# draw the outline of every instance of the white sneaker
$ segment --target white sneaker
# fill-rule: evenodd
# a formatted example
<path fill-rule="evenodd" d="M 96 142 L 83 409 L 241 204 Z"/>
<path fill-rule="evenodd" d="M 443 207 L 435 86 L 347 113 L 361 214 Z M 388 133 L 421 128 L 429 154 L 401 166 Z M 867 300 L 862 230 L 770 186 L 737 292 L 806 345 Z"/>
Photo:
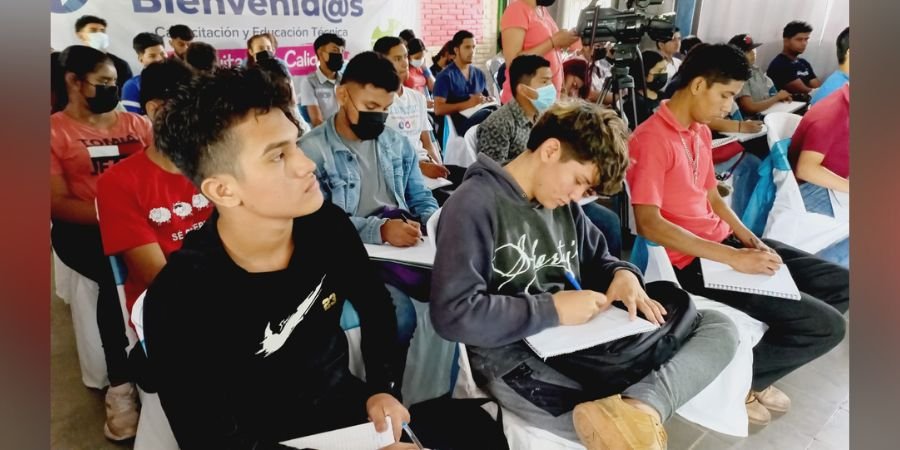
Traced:
<path fill-rule="evenodd" d="M 107 391 L 105 398 L 105 405 L 107 418 L 104 427 L 104 433 L 107 438 L 114 441 L 120 441 L 132 438 L 136 435 L 137 426 L 139 417 L 139 409 L 137 397 L 137 392 L 132 383 L 125 383 L 114 387 L 110 386 Z"/>

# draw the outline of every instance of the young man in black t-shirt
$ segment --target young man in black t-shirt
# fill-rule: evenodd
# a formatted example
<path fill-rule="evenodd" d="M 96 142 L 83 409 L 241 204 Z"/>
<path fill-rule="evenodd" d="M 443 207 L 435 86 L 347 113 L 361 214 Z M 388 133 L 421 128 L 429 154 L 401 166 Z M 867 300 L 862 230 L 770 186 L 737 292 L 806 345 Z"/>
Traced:
<path fill-rule="evenodd" d="M 767 74 L 773 81 L 777 90 L 785 90 L 794 94 L 798 93 L 807 94 L 819 87 L 821 83 L 809 62 L 798 56 L 805 52 L 812 30 L 811 26 L 804 22 L 792 21 L 783 28 L 783 51 L 772 60 L 767 70 Z"/>
<path fill-rule="evenodd" d="M 396 321 L 391 299 L 372 267 L 354 227 L 340 208 L 324 203 L 314 172 L 315 166 L 296 145 L 300 130 L 292 113 L 289 88 L 270 79 L 261 69 L 226 69 L 211 77 L 200 77 L 182 87 L 155 122 L 156 146 L 214 203 L 217 211 L 200 229 L 189 234 L 150 287 L 143 309 L 144 342 L 160 400 L 181 449 L 254 449 L 285 448 L 279 441 L 372 421 L 379 431 L 387 431 L 386 416 L 391 416 L 395 439 L 400 436 L 400 425 L 411 417 L 398 399 L 400 367 L 396 341 Z M 360 316 L 366 382 L 354 377 L 348 369 L 348 344 L 340 323 L 344 300 L 350 300 Z M 393 444 L 391 450 L 417 448 L 406 444 Z"/>

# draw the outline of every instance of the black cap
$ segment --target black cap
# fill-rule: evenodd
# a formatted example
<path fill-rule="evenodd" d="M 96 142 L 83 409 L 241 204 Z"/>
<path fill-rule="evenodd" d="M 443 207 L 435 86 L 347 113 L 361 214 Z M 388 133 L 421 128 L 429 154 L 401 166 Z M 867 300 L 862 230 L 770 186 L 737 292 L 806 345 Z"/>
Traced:
<path fill-rule="evenodd" d="M 762 44 L 755 42 L 750 35 L 746 34 L 738 34 L 733 37 L 729 40 L 728 44 L 732 45 L 745 52 L 747 52 L 758 47 L 762 45 Z"/>

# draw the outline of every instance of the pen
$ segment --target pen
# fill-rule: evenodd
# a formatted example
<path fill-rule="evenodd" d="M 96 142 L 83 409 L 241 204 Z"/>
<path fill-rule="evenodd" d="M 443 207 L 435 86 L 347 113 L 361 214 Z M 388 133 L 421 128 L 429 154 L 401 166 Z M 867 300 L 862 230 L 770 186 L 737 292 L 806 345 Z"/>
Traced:
<path fill-rule="evenodd" d="M 400 218 L 405 224 L 409 224 L 406 217 L 402 215 L 401 216 Z M 424 242 L 424 238 L 420 235 L 419 238 L 420 242 Z"/>
<path fill-rule="evenodd" d="M 574 275 L 571 271 L 566 270 L 565 272 L 565 276 L 566 278 L 575 289 L 576 290 L 583 290 Z"/>
<path fill-rule="evenodd" d="M 402 427 L 410 438 L 411 438 L 413 442 L 420 450 L 424 450 L 424 448 L 422 444 L 406 422 L 402 422 Z"/>

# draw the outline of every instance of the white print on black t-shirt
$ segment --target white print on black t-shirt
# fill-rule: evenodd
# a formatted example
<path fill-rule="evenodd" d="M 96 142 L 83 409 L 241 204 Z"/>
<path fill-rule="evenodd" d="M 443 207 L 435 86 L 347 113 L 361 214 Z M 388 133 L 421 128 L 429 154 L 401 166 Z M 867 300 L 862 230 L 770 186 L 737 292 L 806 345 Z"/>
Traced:
<path fill-rule="evenodd" d="M 203 209 L 210 206 L 209 201 L 201 194 L 196 194 L 192 197 L 191 204 L 181 201 L 173 204 L 171 211 L 167 208 L 163 207 L 152 208 L 149 212 L 149 218 L 155 225 L 160 226 L 169 222 L 172 217 L 172 212 L 182 219 L 188 217 L 192 213 L 194 208 L 199 209 Z"/>
<path fill-rule="evenodd" d="M 498 286 L 501 289 L 521 275 L 531 274 L 531 279 L 525 287 L 523 292 L 528 292 L 537 279 L 540 270 L 549 267 L 557 267 L 571 272 L 571 259 L 577 258 L 578 254 L 575 241 L 571 241 L 569 250 L 564 249 L 565 245 L 561 239 L 556 246 L 556 252 L 549 256 L 545 254 L 535 255 L 539 240 L 529 242 L 528 235 L 522 235 L 515 244 L 509 243 L 496 248 L 492 262 L 492 270 L 507 280 Z M 498 267 L 498 265 L 506 265 L 509 267 Z"/>
<path fill-rule="evenodd" d="M 201 221 L 191 225 L 191 226 L 184 230 L 173 233 L 171 235 L 172 240 L 176 242 L 183 240 L 188 233 L 200 229 L 204 225 L 205 221 Z"/>
<path fill-rule="evenodd" d="M 268 357 L 282 347 L 290 336 L 298 324 L 302 321 L 309 310 L 315 303 L 315 301 L 321 292 L 325 277 L 324 275 L 319 284 L 304 300 L 298 307 L 296 311 L 278 324 L 278 332 L 273 331 L 273 327 L 271 323 L 266 326 L 263 339 L 261 342 L 261 349 L 255 354 L 263 354 L 263 357 Z"/>

